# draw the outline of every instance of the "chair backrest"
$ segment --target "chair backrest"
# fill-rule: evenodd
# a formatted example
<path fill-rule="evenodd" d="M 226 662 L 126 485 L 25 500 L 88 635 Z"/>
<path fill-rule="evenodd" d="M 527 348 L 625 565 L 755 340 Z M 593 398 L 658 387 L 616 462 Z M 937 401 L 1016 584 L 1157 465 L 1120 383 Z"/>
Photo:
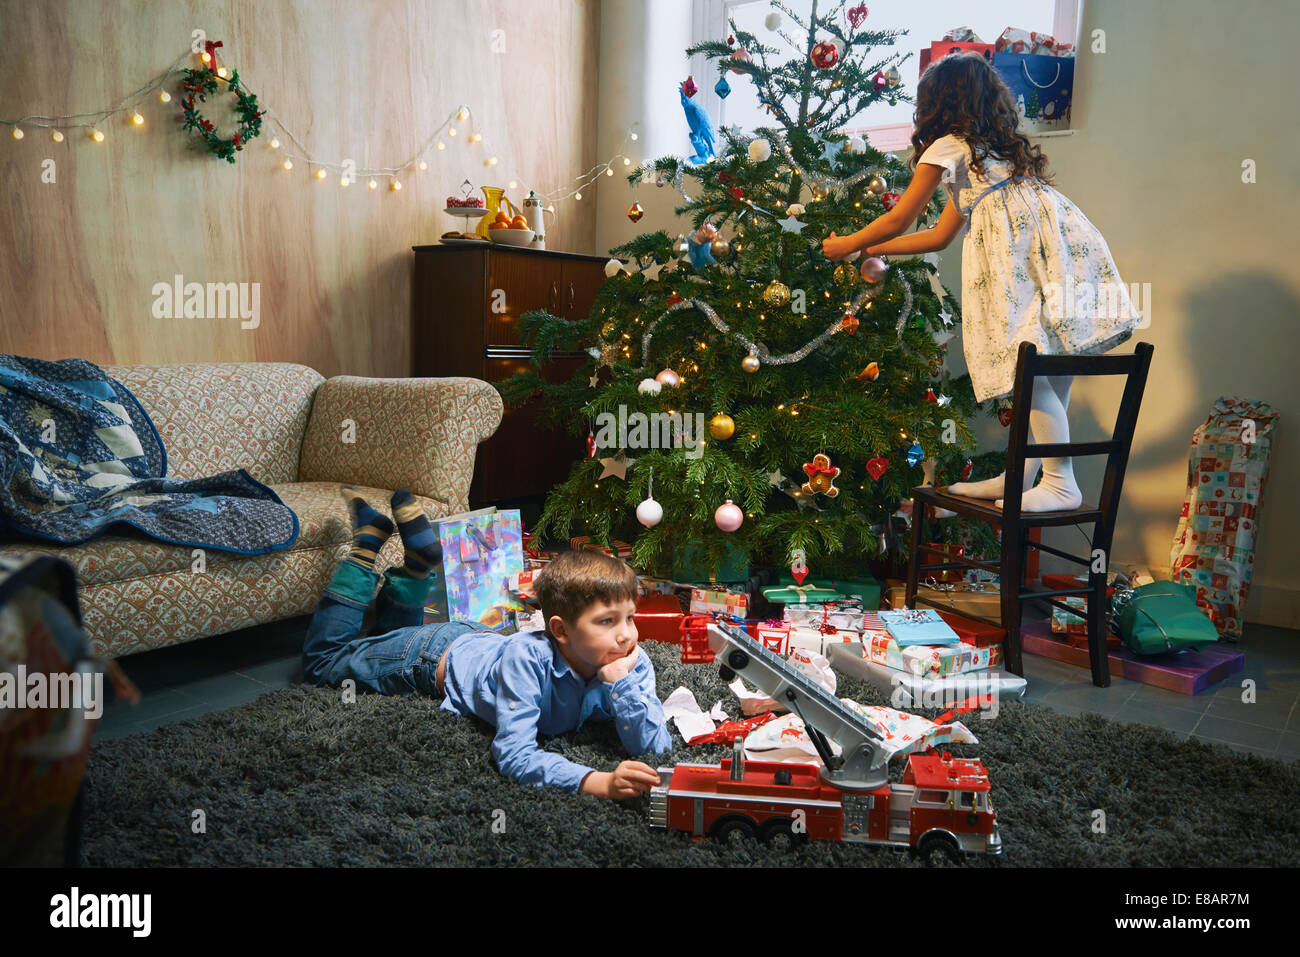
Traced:
<path fill-rule="evenodd" d="M 1143 342 L 1137 343 L 1133 353 L 1124 354 L 1071 356 L 1039 355 L 1033 343 L 1022 342 L 1019 347 L 1013 397 L 1013 406 L 1007 456 L 1005 511 L 1019 517 L 1023 483 L 1010 478 L 1022 475 L 1026 457 L 1053 458 L 1106 454 L 1107 463 L 1098 505 L 1102 518 L 1098 528 L 1099 538 L 1109 543 L 1114 526 L 1116 509 L 1130 452 L 1133 435 L 1153 352 L 1153 345 Z M 1029 414 L 1034 379 L 1043 376 L 1075 376 L 1122 375 L 1127 378 L 1111 436 L 1109 440 L 1050 444 L 1032 444 L 1028 442 Z"/>

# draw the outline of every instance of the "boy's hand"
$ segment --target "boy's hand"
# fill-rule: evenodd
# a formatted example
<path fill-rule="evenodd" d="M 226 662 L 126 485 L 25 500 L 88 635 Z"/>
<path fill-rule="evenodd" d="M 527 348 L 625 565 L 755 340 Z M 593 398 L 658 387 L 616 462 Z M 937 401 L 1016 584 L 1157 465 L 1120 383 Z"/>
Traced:
<path fill-rule="evenodd" d="M 635 665 L 640 653 L 639 645 L 634 645 L 630 653 L 622 658 L 602 667 L 597 673 L 601 680 L 608 683 L 613 683 L 628 675 Z"/>
<path fill-rule="evenodd" d="M 649 790 L 660 783 L 660 777 L 652 767 L 641 762 L 628 760 L 620 763 L 614 772 L 593 772 L 584 779 L 580 788 L 582 792 L 613 800 L 618 800 L 635 797 Z"/>

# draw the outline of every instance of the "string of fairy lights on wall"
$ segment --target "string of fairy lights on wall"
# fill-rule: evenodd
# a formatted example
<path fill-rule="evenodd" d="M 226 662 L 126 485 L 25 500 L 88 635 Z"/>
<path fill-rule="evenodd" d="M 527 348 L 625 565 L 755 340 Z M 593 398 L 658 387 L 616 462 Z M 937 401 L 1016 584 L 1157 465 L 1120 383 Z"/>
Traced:
<path fill-rule="evenodd" d="M 270 107 L 263 110 L 266 118 L 280 133 L 269 138 L 268 148 L 279 153 L 278 164 L 283 172 L 293 171 L 300 162 L 318 182 L 329 179 L 332 171 L 338 173 L 341 188 L 363 179 L 370 190 L 377 190 L 381 180 L 387 179 L 389 192 L 400 192 L 405 174 L 428 170 L 430 155 L 447 150 L 447 142 L 461 136 L 454 122 L 472 120 L 473 112 L 464 103 L 451 113 L 413 156 L 399 165 L 390 167 L 360 167 L 348 158 L 335 162 L 317 158 Z M 169 105 L 174 97 L 165 87 L 192 59 L 198 67 L 214 67 L 217 79 L 229 82 L 232 74 L 213 50 L 199 53 L 186 52 L 160 74 L 112 106 L 92 112 L 58 115 L 31 115 L 13 119 L 0 119 L 0 125 L 10 126 L 12 140 L 23 141 L 26 128 L 49 130 L 51 142 L 63 144 L 69 138 L 65 131 L 84 130 L 87 138 L 98 145 L 106 142 L 105 128 L 112 118 L 126 113 L 128 125 L 136 129 L 144 128 L 147 100 Z M 576 201 L 582 200 L 582 190 L 591 186 L 601 174 L 613 177 L 615 163 L 630 166 L 633 160 L 623 151 L 638 138 L 633 122 L 614 156 L 577 176 L 570 184 L 545 193 L 532 191 L 554 211 L 554 203 L 571 197 Z M 468 144 L 479 144 L 483 138 L 472 121 L 469 133 L 462 138 Z M 490 169 L 499 165 L 496 155 L 489 155 L 482 162 Z M 509 180 L 508 189 L 519 188 L 517 178 Z"/>

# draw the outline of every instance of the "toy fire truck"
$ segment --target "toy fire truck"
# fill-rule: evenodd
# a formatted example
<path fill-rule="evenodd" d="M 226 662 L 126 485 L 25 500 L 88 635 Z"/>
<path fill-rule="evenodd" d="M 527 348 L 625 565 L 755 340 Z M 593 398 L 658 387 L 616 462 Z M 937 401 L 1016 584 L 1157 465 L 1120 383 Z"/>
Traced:
<path fill-rule="evenodd" d="M 705 640 L 728 683 L 738 675 L 784 705 L 801 719 L 824 765 L 744 760 L 743 738 L 735 741 L 733 756 L 717 765 L 684 764 L 658 769 L 662 782 L 650 792 L 649 826 L 686 831 L 696 839 L 744 836 L 795 842 L 804 838 L 913 848 L 925 858 L 937 851 L 955 860 L 961 852 L 1001 854 L 1002 846 L 986 769 L 978 759 L 957 759 L 947 753 L 909 756 L 901 785 L 888 782 L 888 755 L 872 723 L 737 627 L 706 619 L 687 619 L 683 624 L 683 651 L 702 658 L 701 645 Z M 827 741 L 836 741 L 842 754 L 835 757 Z"/>

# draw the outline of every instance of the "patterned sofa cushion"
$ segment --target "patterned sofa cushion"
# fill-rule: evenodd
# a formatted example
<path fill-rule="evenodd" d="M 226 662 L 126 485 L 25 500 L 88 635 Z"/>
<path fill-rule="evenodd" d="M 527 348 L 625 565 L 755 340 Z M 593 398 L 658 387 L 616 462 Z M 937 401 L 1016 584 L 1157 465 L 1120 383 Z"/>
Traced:
<path fill-rule="evenodd" d="M 203 557 L 203 572 L 196 572 L 191 549 L 134 538 L 108 536 L 68 550 L 36 545 L 30 550 L 61 556 L 77 569 L 84 624 L 96 650 L 117 657 L 312 612 L 338 561 L 346 555 L 351 540 L 349 512 L 338 483 L 289 483 L 273 487 L 282 500 L 300 517 L 300 537 L 291 549 L 255 557 L 208 550 Z M 401 537 L 395 533 L 381 551 L 376 565 L 381 571 L 402 561 Z M 389 515 L 389 490 L 356 486 L 363 496 L 382 512 Z M 422 497 L 418 499 L 432 520 L 449 514 L 444 504 Z"/>
<path fill-rule="evenodd" d="M 301 448 L 314 396 L 324 377 L 310 367 L 286 363 L 202 363 L 178 365 L 106 367 L 106 371 L 124 384 L 133 393 L 154 421 L 168 454 L 168 475 L 180 478 L 199 478 L 232 469 L 245 468 L 259 481 L 269 484 L 297 481 Z"/>

